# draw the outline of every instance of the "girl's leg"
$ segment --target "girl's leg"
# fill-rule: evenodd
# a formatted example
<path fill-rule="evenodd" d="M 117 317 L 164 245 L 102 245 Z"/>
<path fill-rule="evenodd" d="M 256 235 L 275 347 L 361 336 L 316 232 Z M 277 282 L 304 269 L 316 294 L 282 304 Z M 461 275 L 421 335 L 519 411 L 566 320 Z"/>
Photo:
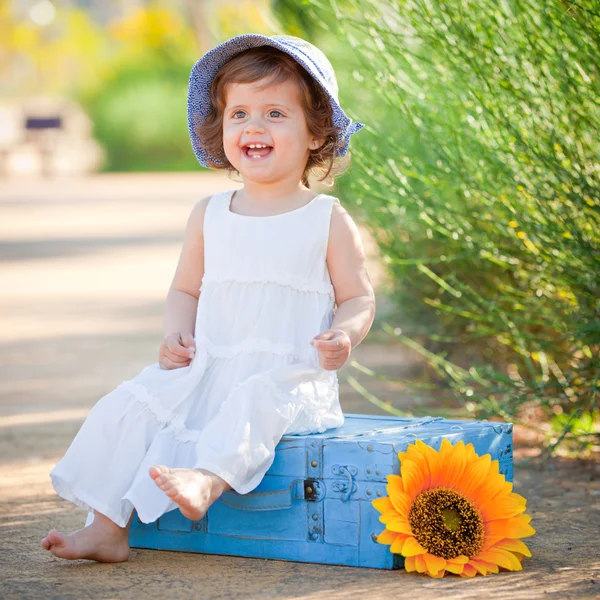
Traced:
<path fill-rule="evenodd" d="M 73 560 L 78 559 L 88 559 L 103 562 L 120 562 L 127 561 L 130 553 L 129 540 L 129 532 L 133 516 L 133 512 L 127 524 L 123 529 L 104 515 L 95 510 L 94 521 L 88 526 L 69 534 L 64 534 L 52 529 L 40 545 L 57 557 Z"/>

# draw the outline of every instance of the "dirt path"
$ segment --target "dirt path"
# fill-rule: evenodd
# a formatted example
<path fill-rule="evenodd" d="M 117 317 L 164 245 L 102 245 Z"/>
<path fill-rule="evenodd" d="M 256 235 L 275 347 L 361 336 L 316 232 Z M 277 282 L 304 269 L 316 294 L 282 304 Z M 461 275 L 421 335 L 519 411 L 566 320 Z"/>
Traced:
<path fill-rule="evenodd" d="M 592 462 L 553 461 L 542 471 L 516 469 L 516 490 L 527 497 L 537 535 L 528 542 L 535 557 L 526 562 L 525 572 L 470 580 L 455 578 L 432 580 L 407 573 L 135 549 L 128 564 L 103 565 L 87 561 L 65 562 L 50 555 L 38 544 L 50 528 L 69 531 L 82 527 L 86 513 L 57 496 L 47 474 L 62 455 L 90 409 L 100 397 L 154 361 L 160 340 L 163 302 L 176 264 L 183 228 L 191 207 L 202 195 L 237 185 L 220 176 L 194 174 L 165 176 L 98 176 L 90 179 L 49 182 L 17 181 L 0 183 L 0 429 L 0 565 L 4 598 L 275 598 L 344 598 L 358 595 L 369 599 L 401 594 L 407 597 L 506 598 L 591 598 L 600 595 L 600 468 Z M 398 378 L 417 366 L 401 345 L 383 344 L 374 331 L 352 354 L 359 362 Z M 342 404 L 346 412 L 379 413 L 343 380 L 349 369 L 340 370 Z M 353 373 L 372 393 L 393 398 L 396 405 L 410 406 L 411 400 L 394 387 Z M 376 287 L 380 290 L 381 275 L 374 257 L 370 271 Z"/>

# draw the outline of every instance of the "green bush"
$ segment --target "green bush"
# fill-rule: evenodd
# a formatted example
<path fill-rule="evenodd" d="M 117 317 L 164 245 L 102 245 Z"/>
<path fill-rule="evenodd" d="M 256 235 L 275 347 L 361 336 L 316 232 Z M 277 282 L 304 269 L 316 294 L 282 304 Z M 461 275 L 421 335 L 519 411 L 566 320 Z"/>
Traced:
<path fill-rule="evenodd" d="M 161 68 L 149 68 L 140 63 L 123 65 L 117 68 L 114 74 L 90 95 L 82 97 L 81 101 L 94 122 L 94 135 L 106 150 L 107 159 L 103 167 L 103 171 L 170 171 L 195 170 L 200 168 L 192 149 L 187 128 L 187 86 L 191 65 L 165 65 Z M 155 65 L 151 55 L 144 63 Z"/>
<path fill-rule="evenodd" d="M 354 104 L 355 117 L 370 126 L 353 140 L 353 169 L 339 183 L 349 203 L 354 200 L 371 226 L 394 280 L 393 296 L 397 305 L 396 324 L 383 327 L 425 356 L 434 370 L 464 405 L 467 413 L 480 418 L 500 417 L 519 422 L 527 412 L 544 413 L 551 426 L 549 450 L 567 442 L 576 450 L 588 448 L 599 439 L 600 317 L 600 117 L 600 49 L 598 39 L 600 16 L 591 1 L 572 3 L 508 0 L 498 3 L 453 0 L 437 4 L 418 0 L 392 0 L 384 4 L 373 0 L 332 1 L 327 5 L 313 2 L 313 12 L 353 50 L 361 65 L 351 73 L 367 102 Z"/>

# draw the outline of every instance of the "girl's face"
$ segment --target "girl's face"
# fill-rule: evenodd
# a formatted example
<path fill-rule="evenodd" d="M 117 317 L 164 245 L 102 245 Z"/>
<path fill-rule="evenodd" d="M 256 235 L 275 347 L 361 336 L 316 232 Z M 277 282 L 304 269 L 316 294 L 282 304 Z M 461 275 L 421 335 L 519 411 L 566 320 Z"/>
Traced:
<path fill-rule="evenodd" d="M 231 83 L 226 86 L 226 104 L 223 116 L 223 144 L 225 153 L 229 161 L 239 172 L 243 178 L 262 183 L 276 182 L 282 180 L 295 180 L 300 181 L 310 153 L 310 149 L 318 147 L 318 142 L 309 133 L 301 100 L 301 94 L 298 84 L 292 80 L 264 87 L 265 79 L 250 83 Z M 250 144 L 266 145 L 268 148 L 249 148 Z M 313 140 L 317 143 L 311 146 Z"/>

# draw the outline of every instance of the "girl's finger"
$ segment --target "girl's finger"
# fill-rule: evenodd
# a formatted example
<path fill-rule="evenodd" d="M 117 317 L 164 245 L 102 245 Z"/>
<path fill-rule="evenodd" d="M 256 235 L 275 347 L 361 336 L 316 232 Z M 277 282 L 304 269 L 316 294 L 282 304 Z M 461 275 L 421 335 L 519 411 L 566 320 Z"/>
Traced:
<path fill-rule="evenodd" d="M 182 343 L 183 346 L 189 349 L 195 349 L 195 342 L 194 338 L 191 334 L 187 333 L 189 334 L 184 334 L 181 339 Z"/>
<path fill-rule="evenodd" d="M 333 342 L 330 342 L 326 340 L 318 340 L 315 346 L 316 347 L 324 351 L 339 351 L 343 350 L 345 346 L 344 342 L 337 340 Z"/>
<path fill-rule="evenodd" d="M 335 359 L 340 357 L 346 354 L 346 350 L 347 349 L 343 348 L 339 350 L 331 350 L 327 349 L 327 350 L 320 349 L 320 354 L 323 356 L 327 358 Z"/>
<path fill-rule="evenodd" d="M 182 356 L 171 352 L 167 349 L 165 348 L 162 353 L 162 355 L 175 363 L 181 363 L 186 362 L 190 359 L 189 358 L 188 356 Z"/>
<path fill-rule="evenodd" d="M 164 370 L 168 370 L 172 368 L 172 364 L 173 364 L 171 360 L 163 356 L 159 360 L 159 364 L 160 368 Z"/>
<path fill-rule="evenodd" d="M 163 356 L 159 362 L 159 366 L 163 369 L 166 370 L 170 370 L 183 367 L 183 366 L 187 366 L 183 363 L 176 363 L 170 359 Z M 188 362 L 190 361 L 185 361 Z"/>
<path fill-rule="evenodd" d="M 340 367 L 335 363 L 325 361 L 322 365 L 321 363 L 321 368 L 328 370 L 336 370 Z"/>
<path fill-rule="evenodd" d="M 168 349 L 172 354 L 181 356 L 186 357 L 190 357 L 190 350 L 181 345 L 177 342 L 171 339 L 165 342 Z"/>

